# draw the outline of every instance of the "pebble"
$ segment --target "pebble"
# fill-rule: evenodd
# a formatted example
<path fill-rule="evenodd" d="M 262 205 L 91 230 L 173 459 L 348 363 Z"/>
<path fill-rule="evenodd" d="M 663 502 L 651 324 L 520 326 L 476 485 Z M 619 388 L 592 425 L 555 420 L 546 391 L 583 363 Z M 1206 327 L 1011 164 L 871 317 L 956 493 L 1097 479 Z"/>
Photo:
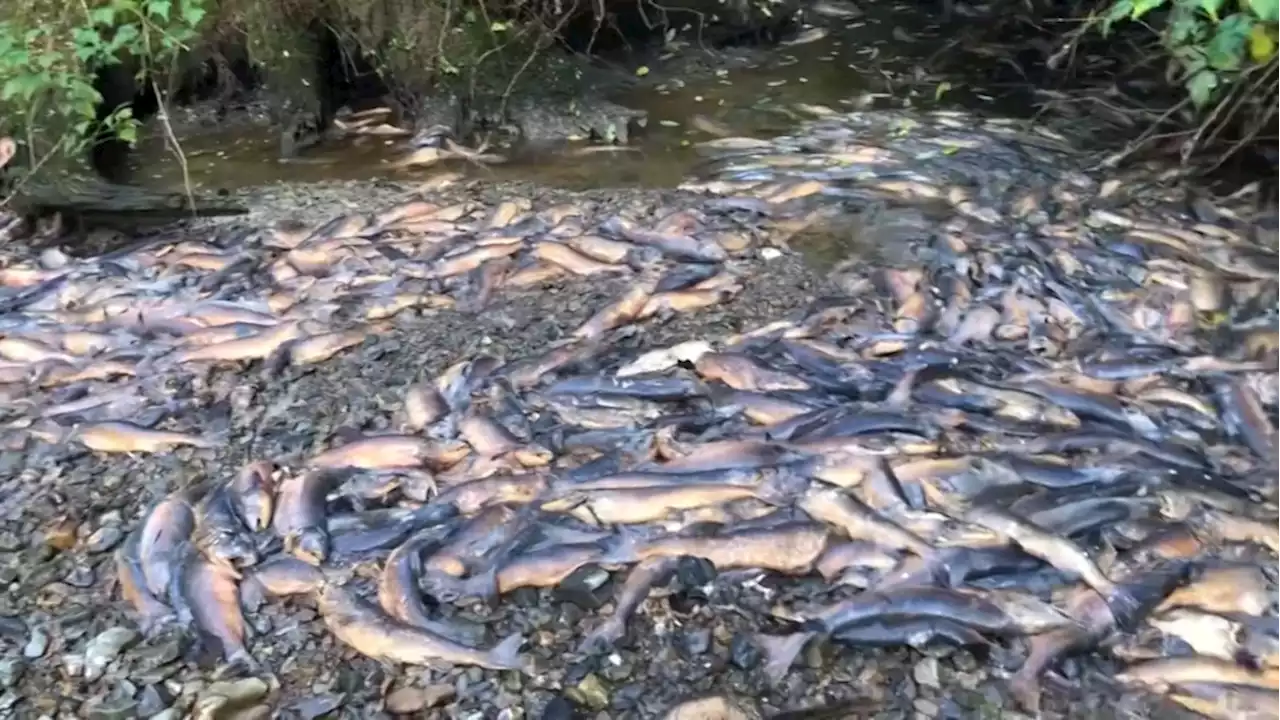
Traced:
<path fill-rule="evenodd" d="M 755 720 L 761 717 L 759 710 L 741 701 L 722 696 L 713 696 L 686 701 L 669 710 L 663 720 Z"/>
<path fill-rule="evenodd" d="M 427 707 L 427 697 L 425 692 L 422 688 L 407 686 L 396 689 L 385 696 L 384 706 L 387 712 L 399 715 L 405 715 L 418 712 Z"/>
<path fill-rule="evenodd" d="M 87 540 L 87 548 L 90 553 L 100 553 L 108 551 L 112 549 L 123 539 L 124 535 L 123 531 L 119 527 L 112 525 L 109 525 L 98 528 Z"/>
<path fill-rule="evenodd" d="M 609 706 L 609 693 L 603 682 L 594 674 L 588 674 L 574 687 L 567 692 L 570 698 L 579 704 L 595 710 L 603 710 Z"/>
<path fill-rule="evenodd" d="M 930 718 L 937 716 L 940 710 L 939 706 L 933 701 L 922 698 L 918 698 L 913 703 L 913 708 L 921 715 Z"/>
<path fill-rule="evenodd" d="M 82 708 L 85 717 L 91 720 L 128 720 L 138 716 L 137 709 L 138 703 L 132 699 L 123 698 L 110 700 L 88 701 Z"/>
<path fill-rule="evenodd" d="M 32 627 L 29 640 L 23 649 L 23 656 L 29 659 L 36 659 L 42 657 L 48 649 L 49 641 L 47 633 L 39 627 Z"/>
<path fill-rule="evenodd" d="M 0 688 L 8 688 L 16 686 L 26 669 L 26 663 L 22 660 L 18 658 L 6 658 L 0 661 Z"/>
<path fill-rule="evenodd" d="M 108 665 L 127 647 L 137 640 L 138 634 L 134 630 L 124 627 L 115 627 L 102 632 L 91 640 L 86 647 L 84 653 L 84 675 L 86 679 L 91 681 L 102 677 Z"/>
<path fill-rule="evenodd" d="M 913 678 L 918 685 L 934 688 L 940 688 L 938 660 L 933 657 L 926 657 L 915 665 L 913 669 Z"/>

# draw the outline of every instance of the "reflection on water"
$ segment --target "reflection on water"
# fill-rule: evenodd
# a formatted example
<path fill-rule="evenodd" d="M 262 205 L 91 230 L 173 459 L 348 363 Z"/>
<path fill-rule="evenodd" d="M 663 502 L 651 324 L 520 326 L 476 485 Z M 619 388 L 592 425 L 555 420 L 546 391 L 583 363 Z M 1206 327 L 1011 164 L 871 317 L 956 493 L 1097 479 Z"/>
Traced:
<path fill-rule="evenodd" d="M 278 135 L 268 127 L 242 126 L 213 129 L 189 134 L 182 142 L 192 183 L 203 188 L 233 188 L 273 183 L 390 178 L 407 181 L 437 173 L 442 166 L 493 180 L 524 180 L 574 189 L 609 187 L 673 187 L 692 170 L 698 160 L 692 144 L 713 137 L 706 129 L 719 127 L 736 134 L 766 137 L 782 134 L 810 116 L 802 108 L 806 105 L 845 109 L 860 100 L 912 105 L 989 105 L 994 99 L 956 80 L 944 85 L 913 65 L 913 56 L 927 56 L 940 42 L 930 27 L 899 28 L 905 22 L 920 22 L 918 10 L 873 5 L 864 16 L 837 22 L 826 37 L 811 43 L 783 46 L 761 55 L 757 65 L 719 71 L 712 77 L 691 84 L 672 77 L 663 85 L 630 91 L 615 98 L 621 104 L 649 112 L 649 127 L 634 143 L 634 151 L 519 156 L 504 165 L 484 166 L 463 161 L 419 170 L 395 170 L 388 166 L 406 147 L 402 139 L 360 137 L 332 142 L 289 161 L 278 160 Z M 165 151 L 163 141 L 155 136 L 143 142 L 137 154 L 138 164 L 148 170 L 144 183 L 163 187 L 182 183 L 180 165 Z"/>

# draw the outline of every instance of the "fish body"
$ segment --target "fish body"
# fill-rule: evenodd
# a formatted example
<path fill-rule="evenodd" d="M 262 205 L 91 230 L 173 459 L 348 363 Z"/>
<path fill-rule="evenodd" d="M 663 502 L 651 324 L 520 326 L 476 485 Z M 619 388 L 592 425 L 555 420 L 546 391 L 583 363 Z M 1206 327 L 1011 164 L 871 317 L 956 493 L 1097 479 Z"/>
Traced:
<path fill-rule="evenodd" d="M 177 560 L 176 553 L 188 541 L 196 526 L 196 515 L 188 499 L 182 493 L 175 493 L 162 500 L 151 509 L 140 528 L 136 551 L 148 589 L 153 596 L 162 597 L 169 586 L 172 575 L 172 565 Z"/>
<path fill-rule="evenodd" d="M 330 550 L 330 538 L 327 525 L 326 499 L 334 482 L 334 475 L 322 470 L 315 470 L 285 477 L 280 483 L 273 523 L 274 532 L 284 540 L 286 551 L 308 562 L 318 564 L 328 557 Z"/>
<path fill-rule="evenodd" d="M 461 665 L 472 665 L 493 670 L 520 670 L 524 668 L 519 653 L 524 639 L 517 635 L 510 636 L 491 648 L 485 649 L 464 645 L 421 628 L 412 627 L 390 617 L 346 587 L 330 583 L 317 595 L 317 606 L 326 626 L 339 641 L 369 657 L 383 661 L 420 666 L 430 666 L 441 661 Z"/>

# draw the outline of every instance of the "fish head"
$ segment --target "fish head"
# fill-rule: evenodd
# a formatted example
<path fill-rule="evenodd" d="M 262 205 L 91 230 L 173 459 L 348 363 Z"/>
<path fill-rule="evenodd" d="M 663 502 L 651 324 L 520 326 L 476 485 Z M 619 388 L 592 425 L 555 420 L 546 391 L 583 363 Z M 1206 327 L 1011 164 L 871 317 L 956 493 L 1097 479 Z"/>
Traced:
<path fill-rule="evenodd" d="M 285 548 L 291 554 L 307 563 L 319 566 L 328 558 L 330 545 L 328 533 L 324 529 L 312 527 L 303 529 L 291 534 L 285 541 Z"/>
<path fill-rule="evenodd" d="M 203 550 L 214 563 L 229 568 L 240 568 L 253 566 L 258 562 L 259 558 L 258 552 L 250 540 L 243 536 L 224 533 L 210 539 Z"/>

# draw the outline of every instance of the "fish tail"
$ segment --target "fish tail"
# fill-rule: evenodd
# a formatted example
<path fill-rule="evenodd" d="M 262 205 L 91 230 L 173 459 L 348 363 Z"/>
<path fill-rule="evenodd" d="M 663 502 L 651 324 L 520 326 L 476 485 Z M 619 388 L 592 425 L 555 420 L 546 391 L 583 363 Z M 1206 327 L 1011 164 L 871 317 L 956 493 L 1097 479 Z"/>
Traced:
<path fill-rule="evenodd" d="M 753 635 L 753 640 L 765 653 L 764 674 L 769 681 L 774 684 L 781 682 L 799 654 L 814 635 L 813 631 L 804 631 L 781 636 L 760 634 Z"/>
<path fill-rule="evenodd" d="M 488 654 L 488 659 L 493 669 L 522 670 L 524 666 L 520 651 L 524 643 L 524 637 L 518 633 L 507 637 L 491 648 Z"/>

